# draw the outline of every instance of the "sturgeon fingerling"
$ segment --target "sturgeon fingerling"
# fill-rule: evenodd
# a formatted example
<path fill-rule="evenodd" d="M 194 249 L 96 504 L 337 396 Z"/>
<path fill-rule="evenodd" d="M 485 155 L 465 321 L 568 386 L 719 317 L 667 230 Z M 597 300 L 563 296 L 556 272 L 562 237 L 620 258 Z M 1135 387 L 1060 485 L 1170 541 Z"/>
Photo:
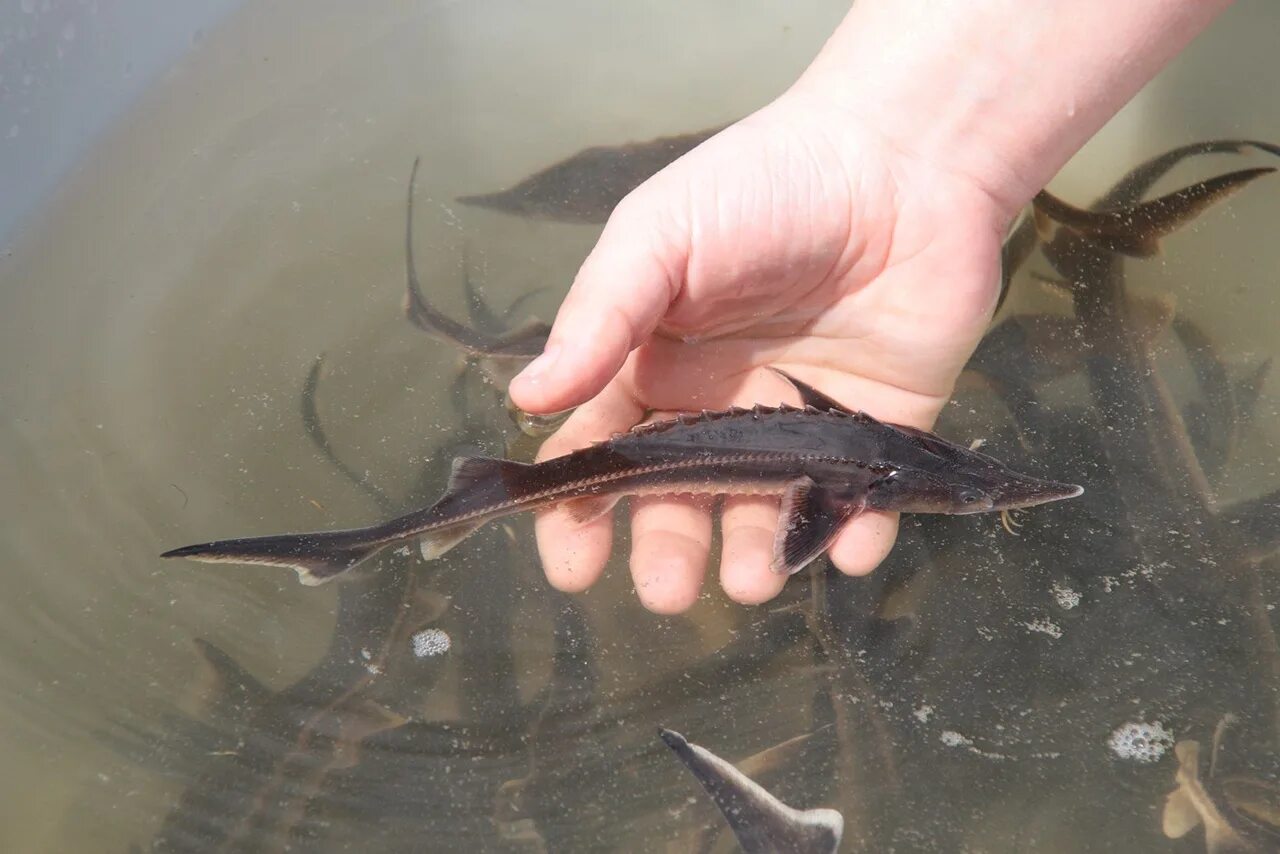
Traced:
<path fill-rule="evenodd" d="M 438 558 L 486 522 L 516 513 L 566 504 L 576 520 L 603 516 L 620 497 L 649 494 L 760 494 L 782 498 L 771 568 L 780 574 L 793 574 L 826 551 L 843 525 L 866 510 L 951 514 L 966 514 L 1016 509 L 1079 496 L 1083 487 L 1019 474 L 995 459 L 922 430 L 882 422 L 864 413 L 852 411 L 801 381 L 779 371 L 799 391 L 803 406 L 732 408 L 643 425 L 592 446 L 534 464 L 487 457 L 457 458 L 444 495 L 433 505 L 375 526 L 335 531 L 223 540 L 178 548 L 161 555 L 210 562 L 263 564 L 292 567 L 304 584 L 317 585 L 343 573 L 387 547 L 418 538 L 424 558 Z"/>

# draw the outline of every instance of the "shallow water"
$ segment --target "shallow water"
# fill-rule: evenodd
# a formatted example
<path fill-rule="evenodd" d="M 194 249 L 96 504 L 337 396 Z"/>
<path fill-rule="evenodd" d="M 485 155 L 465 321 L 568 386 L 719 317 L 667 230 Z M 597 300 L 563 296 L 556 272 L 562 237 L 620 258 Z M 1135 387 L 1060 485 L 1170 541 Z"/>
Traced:
<path fill-rule="evenodd" d="M 910 522 L 891 561 L 870 580 L 802 576 L 768 607 L 739 608 L 711 589 L 685 618 L 655 618 L 639 608 L 620 565 L 589 595 L 553 594 L 532 562 L 528 524 L 486 530 L 434 566 L 408 560 L 350 584 L 303 589 L 287 571 L 161 563 L 160 550 L 216 534 L 308 529 L 376 520 L 385 512 L 323 459 L 305 435 L 298 401 L 314 358 L 326 355 L 316 405 L 336 452 L 402 509 L 432 498 L 451 457 L 466 448 L 502 452 L 513 431 L 495 392 L 469 373 L 458 390 L 456 353 L 410 328 L 401 315 L 403 190 L 413 156 L 422 155 L 417 236 L 424 278 L 443 307 L 463 317 L 463 251 L 487 299 L 499 308 L 538 288 L 532 307 L 548 318 L 596 231 L 457 206 L 454 196 L 499 189 L 590 144 L 618 144 L 713 126 L 751 111 L 792 80 L 844 9 L 837 2 L 799 12 L 764 3 L 602 5 L 568 1 L 537 5 L 491 2 L 415 5 L 282 2 L 246 8 L 209 32 L 93 149 L 0 260 L 0 548 L 8 591 L 0 602 L 0 846 L 7 850 L 271 850 L 304 846 L 311 850 L 688 850 L 693 834 L 721 823 L 653 733 L 666 724 L 733 761 L 808 731 L 808 749 L 770 784 L 790 804 L 841 808 L 847 821 L 845 850 L 1168 850 L 1158 812 L 1175 774 L 1171 753 L 1148 765 L 1117 755 L 1107 739 L 1127 723 L 1158 722 L 1177 738 L 1206 739 L 1220 714 L 1240 715 L 1247 761 L 1263 770 L 1277 749 L 1271 621 L 1275 566 L 1227 566 L 1221 537 L 1149 526 L 1165 519 L 1130 507 L 1104 464 L 1086 379 L 1076 374 L 1043 390 L 1050 435 L 1033 454 L 1018 442 L 1008 410 L 978 383 L 966 383 L 939 428 L 954 439 L 988 438 L 995 453 L 1087 484 L 1086 499 L 1033 512 L 1016 540 L 987 517 Z M 1280 10 L 1243 2 L 1067 168 L 1054 190 L 1084 201 L 1137 161 L 1173 144 L 1220 135 L 1280 140 L 1280 109 L 1260 82 Z M 1167 242 L 1162 258 L 1125 267 L 1136 292 L 1175 294 L 1177 310 L 1201 323 L 1226 363 L 1246 368 L 1275 353 L 1278 188 L 1265 179 Z M 1223 504 L 1276 489 L 1278 382 L 1270 378 L 1214 489 Z M 1156 359 L 1181 406 L 1203 397 L 1177 344 L 1164 335 Z M 1062 299 L 1023 275 L 1004 313 L 1066 310 Z M 1219 157 L 1186 164 L 1163 189 L 1243 163 Z M 447 653 L 416 657 L 412 636 L 430 628 L 450 636 Z M 1145 494 L 1174 512 L 1187 496 L 1153 486 Z M 1194 831 L 1179 850 L 1203 850 Z"/>

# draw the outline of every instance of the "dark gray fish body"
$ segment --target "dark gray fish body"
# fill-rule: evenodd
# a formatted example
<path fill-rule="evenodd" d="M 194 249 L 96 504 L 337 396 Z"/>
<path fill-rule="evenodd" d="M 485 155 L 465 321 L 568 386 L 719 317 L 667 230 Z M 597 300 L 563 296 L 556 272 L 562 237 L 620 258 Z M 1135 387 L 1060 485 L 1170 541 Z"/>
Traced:
<path fill-rule="evenodd" d="M 406 259 L 406 280 L 405 311 L 410 321 L 421 330 L 457 346 L 470 356 L 490 360 L 514 361 L 519 368 L 543 352 L 550 330 L 550 325 L 533 319 L 518 328 L 502 333 L 494 333 L 468 326 L 440 312 L 424 295 L 417 272 L 413 242 L 414 196 L 419 160 L 415 159 L 411 172 L 406 207 L 405 251 Z"/>
<path fill-rule="evenodd" d="M 1144 202 L 1119 210 L 1099 211 L 1078 209 L 1043 190 L 1032 200 L 1038 227 L 1047 229 L 1049 219 L 1069 228 L 1103 248 L 1132 257 L 1148 257 L 1158 253 L 1160 240 L 1218 201 L 1236 192 L 1257 178 L 1276 172 L 1276 168 L 1263 167 L 1237 171 L 1214 177 L 1150 201 Z"/>
<path fill-rule="evenodd" d="M 659 727 L 659 735 L 667 746 L 676 754 L 711 797 L 725 818 L 742 848 L 748 854 L 832 854 L 837 851 L 842 837 L 844 821 L 841 813 L 830 809 L 797 810 L 785 804 L 729 763 L 702 747 L 689 743 L 681 734 Z"/>
<path fill-rule="evenodd" d="M 570 157 L 532 175 L 509 189 L 494 193 L 459 197 L 457 201 L 520 216 L 572 223 L 603 224 L 621 199 L 654 174 L 722 129 L 717 127 L 695 133 L 659 138 L 645 142 L 587 148 Z"/>
<path fill-rule="evenodd" d="M 793 574 L 826 550 L 844 523 L 867 510 L 964 514 L 1019 508 L 1077 496 L 1082 488 L 1019 474 L 992 458 L 926 432 L 884 423 L 844 408 L 815 389 L 788 377 L 801 393 L 805 408 L 786 406 L 706 412 L 639 427 L 602 443 L 536 464 L 481 457 L 458 457 L 445 494 L 432 506 L 379 525 L 351 530 L 219 541 L 172 550 L 164 555 L 212 562 L 257 563 L 294 567 L 304 584 L 321 584 L 390 545 L 419 538 L 424 559 L 438 557 L 486 522 L 523 511 L 563 505 L 581 522 L 603 515 L 623 496 L 646 494 L 775 494 L 782 498 L 772 569 Z"/>

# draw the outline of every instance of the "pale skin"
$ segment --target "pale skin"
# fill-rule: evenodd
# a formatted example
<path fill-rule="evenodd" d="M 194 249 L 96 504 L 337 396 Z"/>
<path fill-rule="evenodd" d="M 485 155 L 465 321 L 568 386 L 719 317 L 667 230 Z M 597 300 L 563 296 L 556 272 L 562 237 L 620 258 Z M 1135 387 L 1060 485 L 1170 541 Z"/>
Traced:
<path fill-rule="evenodd" d="M 850 406 L 889 421 L 931 428 L 990 319 L 998 290 L 1000 241 L 1012 218 L 1080 146 L 1223 9 L 1229 0 L 1043 0 L 859 0 L 803 77 L 779 99 L 709 140 L 634 191 L 616 209 L 558 313 L 545 354 L 510 384 L 513 401 L 535 414 L 581 406 L 540 451 L 541 459 L 559 455 L 664 413 L 796 400 L 794 390 L 766 368 L 781 367 Z M 697 599 L 710 559 L 713 513 L 718 507 L 723 538 L 718 576 L 729 598 L 748 605 L 777 596 L 786 580 L 769 569 L 778 500 L 761 496 L 729 496 L 721 502 L 675 496 L 632 500 L 630 569 L 640 601 L 656 613 L 681 613 Z M 537 518 L 538 547 L 550 583 L 565 591 L 581 591 L 598 580 L 613 549 L 611 517 L 578 526 L 559 510 Z M 846 525 L 829 552 L 834 565 L 851 576 L 869 573 L 888 555 L 898 530 L 896 516 L 869 512 Z"/>

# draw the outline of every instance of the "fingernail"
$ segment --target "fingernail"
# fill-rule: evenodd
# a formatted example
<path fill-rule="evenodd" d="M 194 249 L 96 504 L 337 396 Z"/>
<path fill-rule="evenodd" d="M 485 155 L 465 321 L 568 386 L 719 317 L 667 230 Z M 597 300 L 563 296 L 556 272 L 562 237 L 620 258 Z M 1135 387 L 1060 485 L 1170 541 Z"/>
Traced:
<path fill-rule="evenodd" d="M 539 383 L 553 367 L 560 354 L 560 348 L 558 344 L 549 344 L 539 356 L 517 375 L 517 380 L 529 383 Z"/>

